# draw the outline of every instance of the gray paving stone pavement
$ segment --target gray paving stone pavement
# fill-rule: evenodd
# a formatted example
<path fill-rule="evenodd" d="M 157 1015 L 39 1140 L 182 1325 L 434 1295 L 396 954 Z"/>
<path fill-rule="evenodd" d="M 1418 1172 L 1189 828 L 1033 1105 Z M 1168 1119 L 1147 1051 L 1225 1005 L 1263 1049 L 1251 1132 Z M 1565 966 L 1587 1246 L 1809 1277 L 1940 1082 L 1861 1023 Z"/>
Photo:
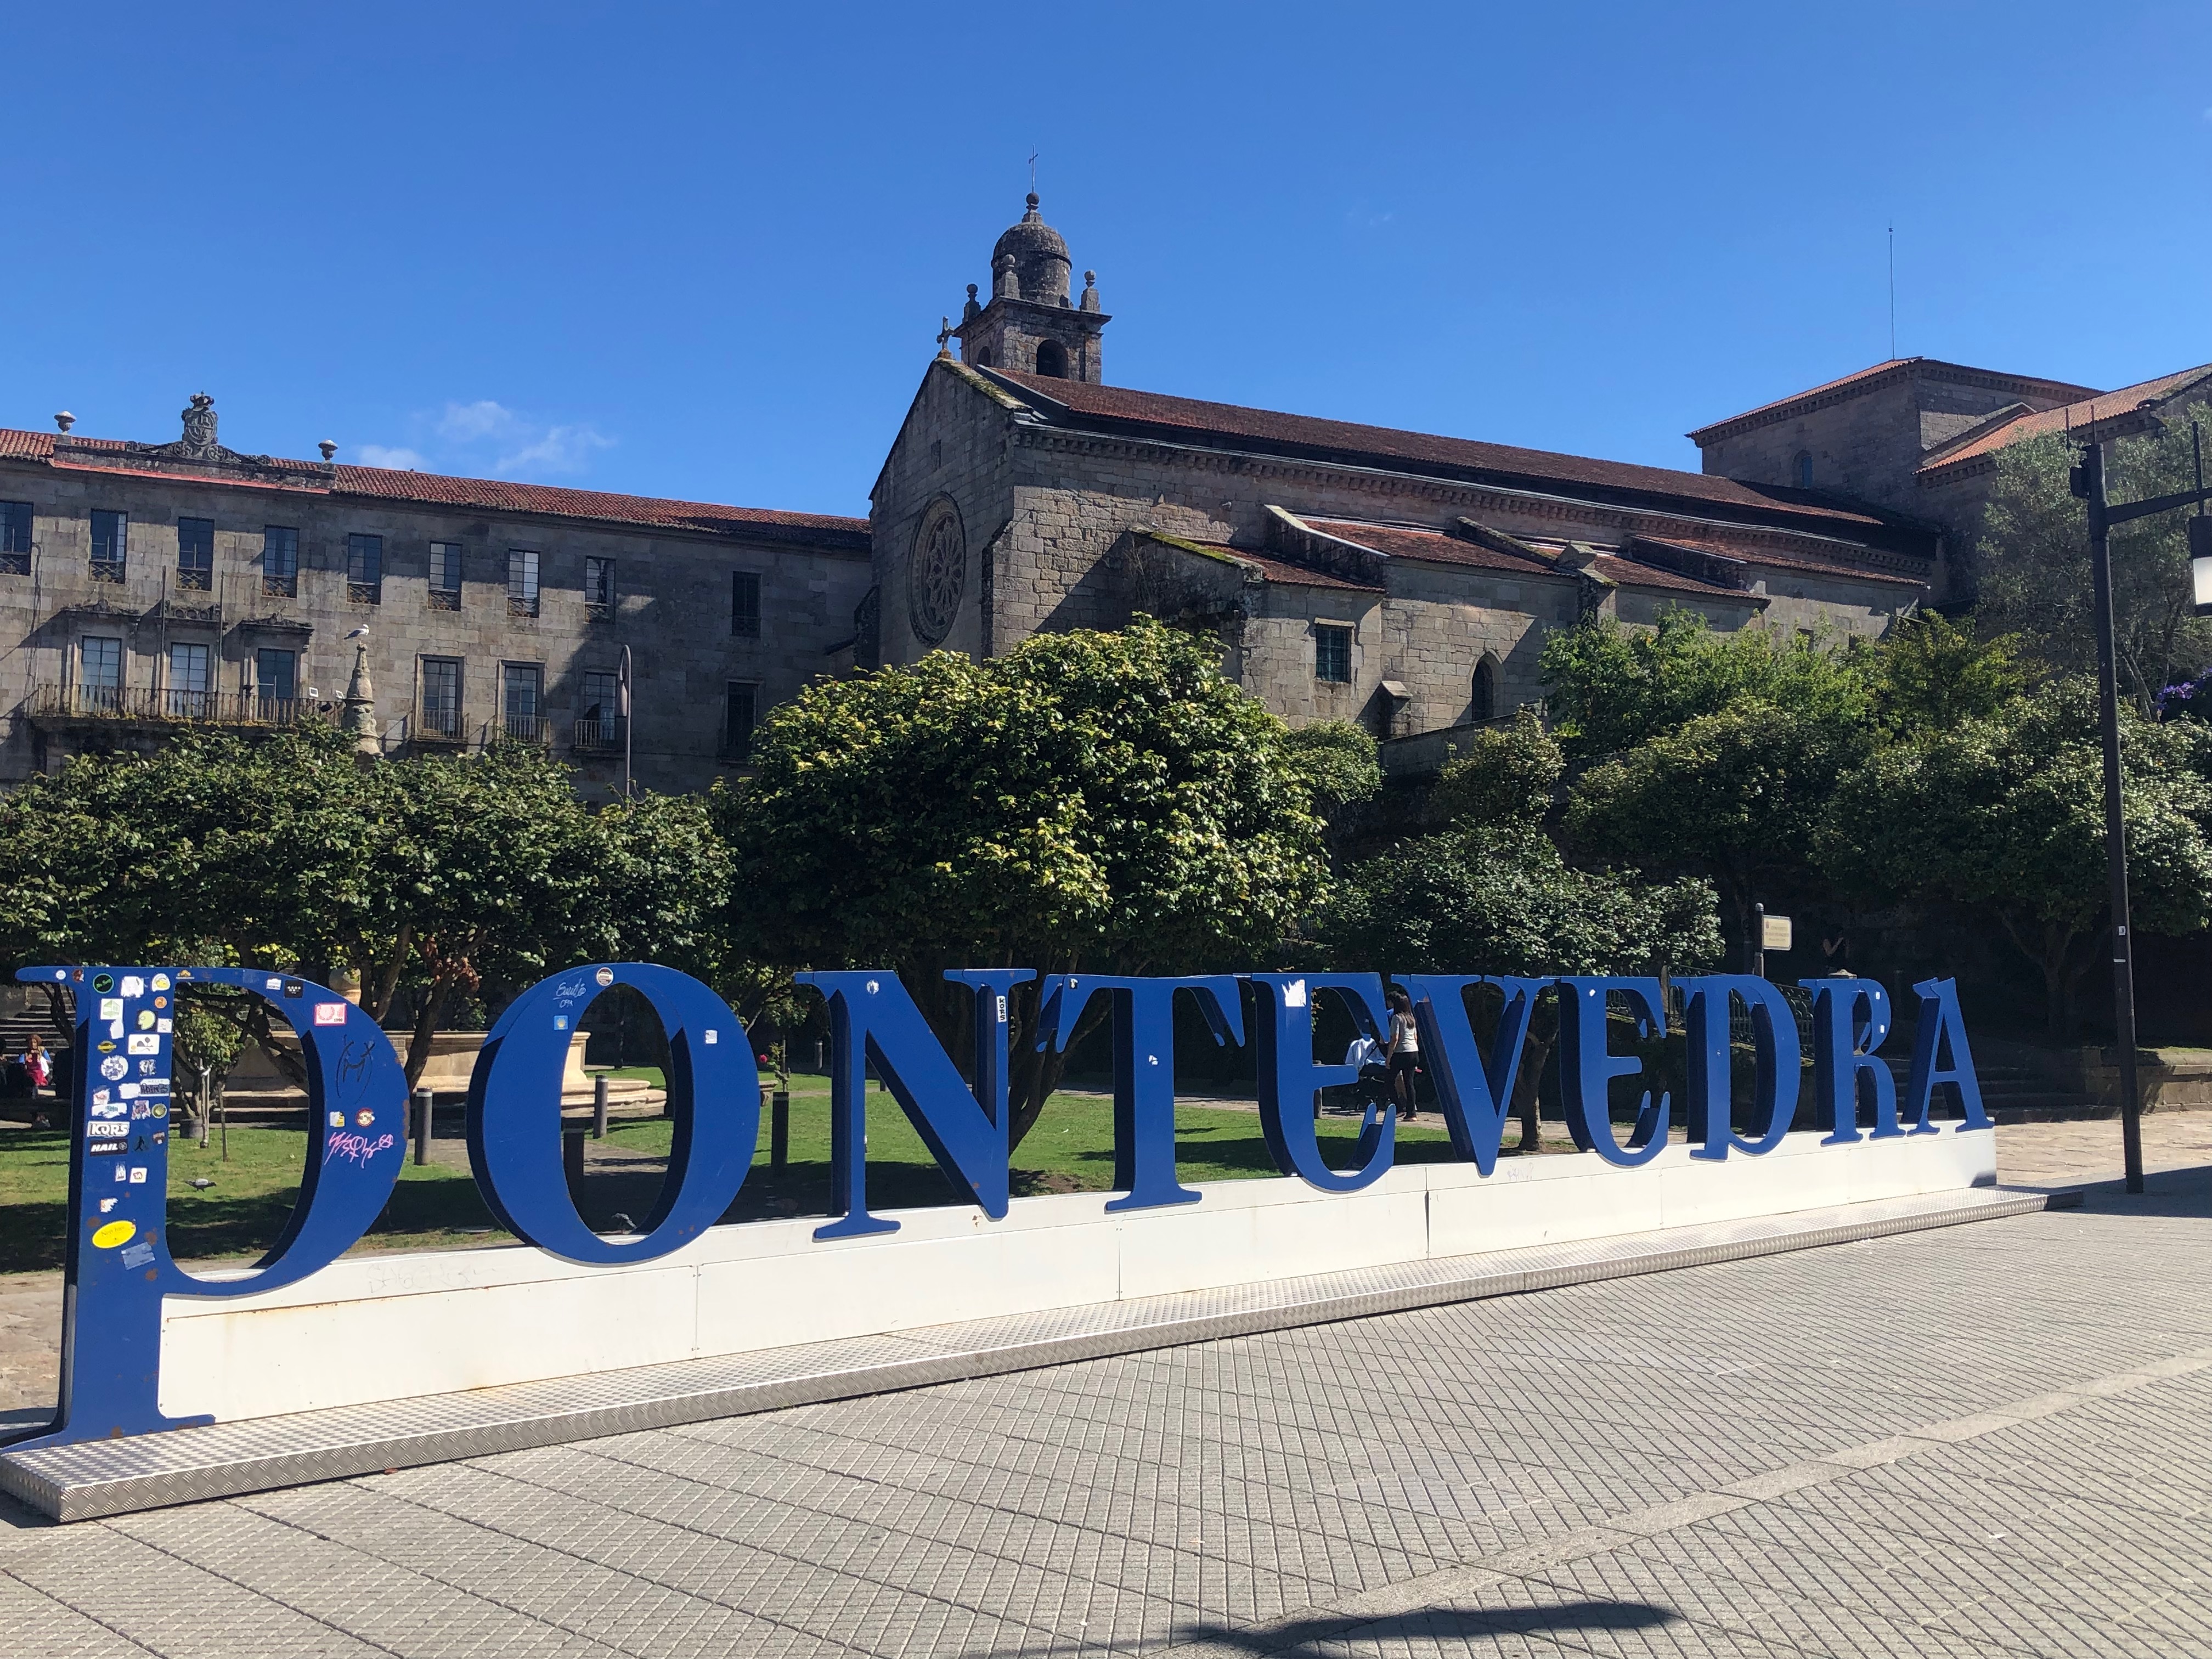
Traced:
<path fill-rule="evenodd" d="M 1164 1654 L 1179 1659 L 1426 1659 L 1443 1656 L 2212 1655 L 2212 1160 L 2155 1175 L 2145 1199 L 2095 1188 L 2084 1207 L 1685 1271 L 1169 1350 L 57 1528 L 14 1511 L 0 1528 L 0 1655 L 830 1656 Z"/>

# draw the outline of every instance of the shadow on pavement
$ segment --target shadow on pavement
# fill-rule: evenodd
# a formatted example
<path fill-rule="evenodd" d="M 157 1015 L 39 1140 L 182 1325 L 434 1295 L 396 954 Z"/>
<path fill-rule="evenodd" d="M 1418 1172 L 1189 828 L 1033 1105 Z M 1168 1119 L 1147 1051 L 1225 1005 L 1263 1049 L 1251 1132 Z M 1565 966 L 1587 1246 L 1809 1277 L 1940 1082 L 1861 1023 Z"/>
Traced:
<path fill-rule="evenodd" d="M 2154 1171 L 2145 1176 L 2146 1191 L 2141 1194 L 2128 1194 L 2123 1181 L 2114 1180 L 2075 1188 L 2082 1195 L 2081 1208 L 2101 1212 L 2179 1218 L 2212 1219 L 2212 1164 L 2190 1168 Z"/>
<path fill-rule="evenodd" d="M 1413 1643 L 1553 1632 L 1647 1630 L 1678 1621 L 1680 1615 L 1665 1607 L 1634 1601 L 1583 1601 L 1536 1607 L 1482 1609 L 1448 1606 L 1376 1618 L 1352 1616 L 1302 1619 L 1242 1628 L 1211 1624 L 1184 1626 L 1174 1632 L 1171 1650 L 1193 1644 L 1274 1659 L 1291 1659 L 1341 1647 L 1341 1638 L 1355 1632 L 1361 1643 Z M 1085 1643 L 1046 1650 L 1073 1652 L 1088 1649 Z"/>

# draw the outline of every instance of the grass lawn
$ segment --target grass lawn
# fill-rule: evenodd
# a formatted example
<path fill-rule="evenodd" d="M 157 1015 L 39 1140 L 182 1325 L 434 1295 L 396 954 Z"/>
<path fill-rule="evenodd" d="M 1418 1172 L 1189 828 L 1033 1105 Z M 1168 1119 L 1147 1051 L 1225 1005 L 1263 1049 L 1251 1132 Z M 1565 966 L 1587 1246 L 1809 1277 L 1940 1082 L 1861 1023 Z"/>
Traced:
<path fill-rule="evenodd" d="M 307 1141 L 304 1131 L 233 1127 L 227 1164 L 214 1142 L 204 1152 L 187 1137 L 171 1140 L 170 1249 L 180 1261 L 234 1258 L 258 1254 L 280 1234 L 295 1195 Z M 69 1137 L 58 1132 L 0 1129 L 0 1273 L 58 1267 L 64 1258 Z M 437 1247 L 506 1242 L 478 1195 L 463 1158 L 458 1164 L 406 1164 L 385 1216 L 356 1250 Z M 1057 1094 L 1012 1158 L 1016 1194 L 1108 1189 L 1113 1176 L 1112 1103 L 1091 1095 Z M 829 1212 L 829 1086 L 822 1078 L 793 1079 L 789 1163 L 780 1176 L 769 1173 L 769 1115 L 763 1111 L 755 1167 L 725 1219 Z M 612 1228 L 617 1210 L 641 1219 L 653 1205 L 672 1132 L 667 1119 L 618 1123 L 604 1141 L 590 1143 L 579 1209 L 594 1227 Z M 959 1201 L 902 1111 L 878 1085 L 868 1091 L 870 1207 L 889 1210 Z M 1275 1176 L 1255 1112 L 1188 1105 L 1178 1109 L 1179 1176 L 1186 1182 Z M 1432 1114 L 1398 1129 L 1401 1162 L 1444 1161 L 1452 1156 L 1447 1138 Z M 1358 1120 L 1325 1116 L 1318 1128 L 1331 1163 L 1349 1165 Z M 659 1083 L 658 1073 L 635 1069 L 620 1073 Z M 189 1184 L 198 1177 L 215 1183 L 201 1191 Z"/>

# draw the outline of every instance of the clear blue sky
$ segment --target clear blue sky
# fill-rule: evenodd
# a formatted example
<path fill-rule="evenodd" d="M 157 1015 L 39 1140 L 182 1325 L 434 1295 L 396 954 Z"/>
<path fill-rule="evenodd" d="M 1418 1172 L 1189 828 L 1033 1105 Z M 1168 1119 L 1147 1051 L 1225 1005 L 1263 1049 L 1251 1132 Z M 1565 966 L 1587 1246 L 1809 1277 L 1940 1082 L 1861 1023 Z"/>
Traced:
<path fill-rule="evenodd" d="M 212 392 L 232 447 L 299 456 L 328 436 L 349 460 L 410 451 L 428 466 L 731 502 L 858 514 L 935 336 L 1020 205 L 1034 144 L 1047 216 L 1100 277 L 1109 380 L 1150 389 L 1621 459 L 1694 467 L 1685 429 L 1881 359 L 1890 348 L 1884 228 L 1895 222 L 1898 349 L 2109 387 L 2212 358 L 2212 7 L 2187 2 L 1801 4 L 776 6 L 529 3 L 180 6 L 10 5 L 0 23 L 12 143 L 0 424 L 42 428 L 65 406 L 89 434 L 168 440 L 189 392 Z"/>

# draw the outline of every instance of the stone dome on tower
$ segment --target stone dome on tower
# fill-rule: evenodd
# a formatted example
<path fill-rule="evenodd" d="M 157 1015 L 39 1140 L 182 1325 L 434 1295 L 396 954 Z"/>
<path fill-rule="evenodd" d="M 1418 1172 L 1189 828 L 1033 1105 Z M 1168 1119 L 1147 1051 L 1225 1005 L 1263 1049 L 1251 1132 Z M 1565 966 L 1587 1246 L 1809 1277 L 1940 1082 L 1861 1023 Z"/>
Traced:
<path fill-rule="evenodd" d="M 957 328 L 947 325 L 939 340 L 959 339 L 963 361 L 977 368 L 1095 383 L 1103 380 L 1100 334 L 1106 321 L 1093 271 L 1084 271 L 1085 286 L 1079 299 L 1070 297 L 1071 257 L 1062 236 L 1042 220 L 1037 194 L 1030 192 L 1022 218 L 1001 234 L 994 246 L 988 299 L 979 300 L 977 285 L 970 283 Z"/>
<path fill-rule="evenodd" d="M 1003 233 L 994 246 L 992 260 L 994 279 L 1011 259 L 1016 290 L 1006 296 L 1045 304 L 1067 304 L 1072 264 L 1066 245 L 1059 233 L 1042 220 L 1038 197 L 1033 191 L 1026 197 L 1026 210 L 1021 220 Z M 994 293 L 1001 291 L 994 280 Z"/>

